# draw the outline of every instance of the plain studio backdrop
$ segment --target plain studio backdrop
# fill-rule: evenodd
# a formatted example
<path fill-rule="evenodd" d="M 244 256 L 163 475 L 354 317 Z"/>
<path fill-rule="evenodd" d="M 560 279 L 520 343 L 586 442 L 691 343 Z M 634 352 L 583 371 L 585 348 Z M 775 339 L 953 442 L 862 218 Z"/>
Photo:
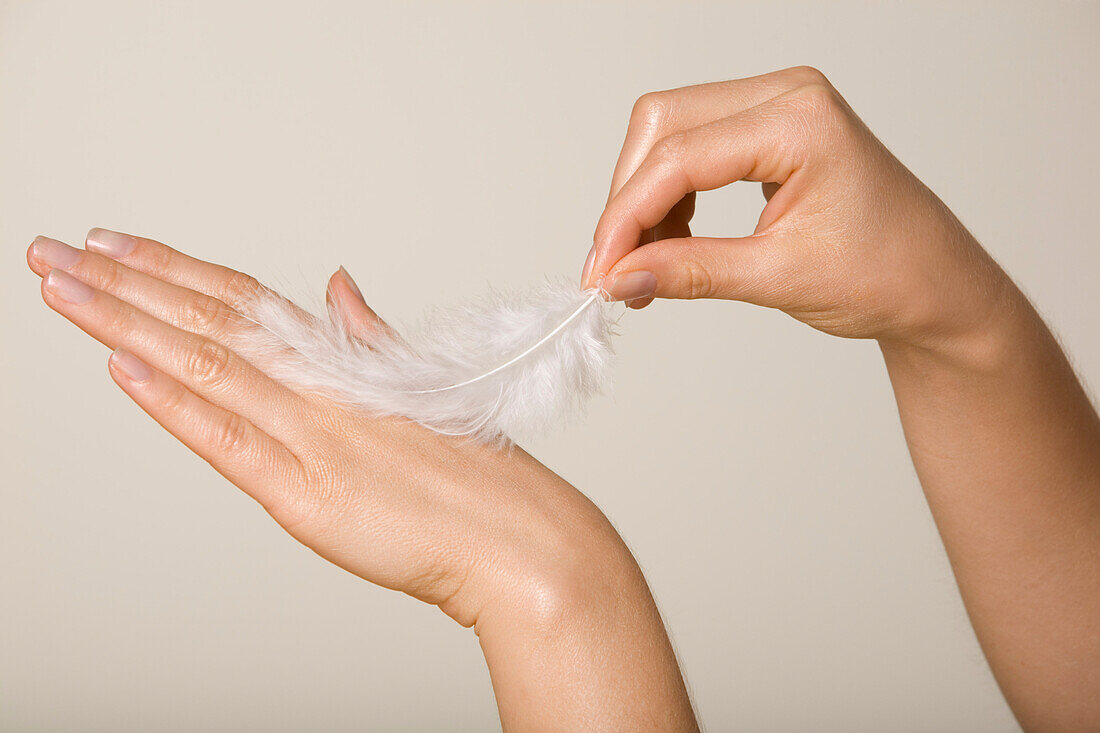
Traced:
<path fill-rule="evenodd" d="M 383 317 L 413 321 L 424 307 L 559 273 L 579 275 L 635 98 L 647 91 L 751 75 L 798 64 L 819 66 L 885 143 L 944 199 L 1034 299 L 1088 383 L 1100 379 L 1100 334 L 1095 170 L 1100 169 L 1097 4 L 902 8 L 871 4 L 638 5 L 74 4 L 0 5 L 0 318 L 3 324 L 0 549 L 0 729 L 137 731 L 484 730 L 500 725 L 477 638 L 434 609 L 351 576 L 292 541 L 250 500 L 152 422 L 109 380 L 104 349 L 43 305 L 23 252 L 39 232 L 78 244 L 93 225 L 135 232 L 319 297 L 328 273 L 344 263 Z M 1003 731 L 1017 728 L 981 656 L 906 449 L 877 345 L 826 337 L 776 312 L 731 302 L 662 302 L 622 318 L 613 394 L 595 401 L 585 421 L 527 447 L 596 501 L 633 548 L 664 614 L 703 725 L 714 731 Z M 745 184 L 700 196 L 697 234 L 749 233 L 763 203 L 758 186 Z"/>

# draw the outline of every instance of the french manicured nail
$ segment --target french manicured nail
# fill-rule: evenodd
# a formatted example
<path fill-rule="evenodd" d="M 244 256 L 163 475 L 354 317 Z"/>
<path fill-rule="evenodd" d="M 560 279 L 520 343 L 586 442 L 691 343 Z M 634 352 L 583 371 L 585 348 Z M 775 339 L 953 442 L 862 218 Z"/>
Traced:
<path fill-rule="evenodd" d="M 649 271 L 640 270 L 620 274 L 605 279 L 602 285 L 612 300 L 623 301 L 630 301 L 649 296 L 655 292 L 657 284 L 655 275 Z"/>
<path fill-rule="evenodd" d="M 122 349 L 114 351 L 111 357 L 111 361 L 115 367 L 133 381 L 138 382 L 146 381 L 151 375 L 151 368 L 131 353 Z"/>
<path fill-rule="evenodd" d="M 52 268 L 66 269 L 76 264 L 80 258 L 79 251 L 59 241 L 43 236 L 35 237 L 32 246 L 32 254 L 34 258 L 39 260 Z"/>
<path fill-rule="evenodd" d="M 76 305 L 87 303 L 92 298 L 94 291 L 91 287 L 61 270 L 51 269 L 45 278 L 46 289 L 63 300 Z"/>
<path fill-rule="evenodd" d="M 136 244 L 136 239 L 129 235 L 99 228 L 94 228 L 88 233 L 86 241 L 86 249 L 113 258 L 120 258 L 125 256 L 133 250 Z"/>
<path fill-rule="evenodd" d="M 595 246 L 593 245 L 588 255 L 582 271 L 581 284 L 587 282 L 594 259 L 595 253 Z"/>
<path fill-rule="evenodd" d="M 343 280 L 348 287 L 361 301 L 366 302 L 359 288 L 353 279 L 343 266 L 340 266 L 339 271 Z"/>

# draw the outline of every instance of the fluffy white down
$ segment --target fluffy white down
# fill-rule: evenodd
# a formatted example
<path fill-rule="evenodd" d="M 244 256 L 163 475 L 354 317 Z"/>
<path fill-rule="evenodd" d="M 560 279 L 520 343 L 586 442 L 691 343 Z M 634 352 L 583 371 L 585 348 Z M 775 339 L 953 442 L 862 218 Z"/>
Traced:
<path fill-rule="evenodd" d="M 517 294 L 491 290 L 484 298 L 457 306 L 431 309 L 418 324 L 401 336 L 383 334 L 367 342 L 351 336 L 341 318 L 315 318 L 273 292 L 257 298 L 243 312 L 261 327 L 253 329 L 242 350 L 271 376 L 305 390 L 320 392 L 375 414 L 404 416 L 437 431 L 497 444 L 533 437 L 577 414 L 589 397 L 608 386 L 613 328 L 609 305 L 593 291 L 581 292 L 572 280 L 558 279 Z M 498 368 L 538 344 L 537 348 L 503 369 Z"/>

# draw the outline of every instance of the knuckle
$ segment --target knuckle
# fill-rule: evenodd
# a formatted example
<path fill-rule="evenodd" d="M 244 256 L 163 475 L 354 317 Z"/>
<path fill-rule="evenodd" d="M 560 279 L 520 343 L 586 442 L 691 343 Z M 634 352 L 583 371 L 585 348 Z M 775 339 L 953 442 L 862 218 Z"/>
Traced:
<path fill-rule="evenodd" d="M 809 84 L 800 87 L 797 93 L 797 98 L 803 110 L 817 117 L 832 115 L 836 111 L 838 100 L 835 90 L 830 86 L 822 84 Z"/>
<path fill-rule="evenodd" d="M 99 271 L 98 276 L 98 280 L 99 288 L 106 292 L 114 294 L 118 292 L 122 284 L 123 271 L 121 265 L 113 260 L 104 257 L 101 262 L 97 262 Z"/>
<path fill-rule="evenodd" d="M 648 92 L 637 99 L 631 112 L 629 128 L 637 131 L 658 129 L 662 128 L 669 117 L 671 108 L 671 95 L 667 92 Z"/>
<path fill-rule="evenodd" d="M 825 74 L 815 67 L 807 65 L 800 65 L 789 69 L 785 72 L 800 86 L 816 85 L 831 86 Z"/>
<path fill-rule="evenodd" d="M 229 275 L 224 288 L 226 302 L 232 305 L 238 305 L 246 303 L 256 297 L 262 289 L 258 281 L 244 272 L 234 271 Z"/>
<path fill-rule="evenodd" d="M 306 533 L 314 537 L 331 536 L 342 518 L 355 514 L 353 501 L 346 490 L 336 488 L 338 484 L 330 469 L 320 466 L 312 466 L 305 475 L 306 489 L 287 492 L 266 508 L 276 521 L 292 534 Z"/>
<path fill-rule="evenodd" d="M 805 128 L 808 135 L 843 131 L 848 120 L 844 103 L 832 85 L 810 84 L 797 89 L 794 99 L 796 114 L 799 120 Z"/>
<path fill-rule="evenodd" d="M 166 394 L 161 401 L 161 407 L 165 410 L 173 413 L 181 411 L 186 405 L 188 394 L 186 390 L 177 385 Z"/>
<path fill-rule="evenodd" d="M 331 512 L 313 489 L 306 491 L 298 492 L 281 497 L 270 505 L 265 505 L 265 508 L 278 524 L 295 536 L 306 534 L 315 538 L 323 538 L 333 534 L 333 529 L 337 521 L 334 516 L 335 512 Z"/>
<path fill-rule="evenodd" d="M 197 333 L 217 335 L 225 332 L 231 319 L 229 308 L 223 303 L 213 298 L 203 296 L 196 298 L 189 298 L 184 302 L 181 319 L 183 326 Z"/>
<path fill-rule="evenodd" d="M 135 251 L 141 253 L 148 265 L 148 269 L 154 274 L 158 275 L 165 275 L 171 273 L 173 266 L 174 252 L 167 246 L 161 245 L 148 247 L 139 246 Z"/>
<path fill-rule="evenodd" d="M 684 283 L 685 297 L 689 299 L 707 298 L 713 296 L 713 279 L 708 269 L 699 262 L 690 258 L 684 261 Z"/>
<path fill-rule="evenodd" d="M 205 386 L 214 385 L 224 378 L 231 365 L 232 356 L 230 351 L 224 346 L 214 341 L 204 341 L 190 356 L 188 367 L 189 372 L 198 383 Z"/>
<path fill-rule="evenodd" d="M 686 155 L 687 139 L 685 133 L 675 133 L 661 139 L 653 148 L 654 154 L 659 161 L 670 164 L 679 164 Z"/>
<path fill-rule="evenodd" d="M 220 421 L 214 431 L 212 437 L 213 447 L 220 453 L 231 455 L 238 455 L 249 447 L 249 424 L 244 418 L 235 413 L 229 413 L 226 418 Z"/>

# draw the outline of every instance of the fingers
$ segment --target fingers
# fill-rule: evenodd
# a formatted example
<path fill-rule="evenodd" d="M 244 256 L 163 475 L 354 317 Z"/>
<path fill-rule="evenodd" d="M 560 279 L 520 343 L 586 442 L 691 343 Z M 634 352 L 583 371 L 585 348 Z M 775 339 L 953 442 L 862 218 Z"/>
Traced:
<path fill-rule="evenodd" d="M 28 259 L 32 270 L 44 278 L 51 268 L 63 270 L 95 289 L 106 292 L 173 326 L 223 343 L 237 350 L 253 324 L 217 298 L 141 273 L 93 251 L 81 251 L 51 238 L 37 237 L 29 248 Z"/>
<path fill-rule="evenodd" d="M 303 469 L 297 458 L 283 445 L 239 415 L 203 400 L 176 380 L 152 368 L 129 351 L 119 349 L 109 359 L 109 369 L 114 380 L 146 413 L 219 472 L 254 498 L 271 513 L 277 507 L 294 506 L 288 499 L 294 488 L 302 484 Z"/>
<path fill-rule="evenodd" d="M 807 66 L 800 66 L 742 79 L 697 85 L 644 94 L 635 104 L 630 117 L 625 141 L 614 172 L 608 201 L 612 200 L 638 168 L 656 142 L 669 135 L 736 114 L 800 87 L 816 84 L 829 84 L 822 72 Z"/>
<path fill-rule="evenodd" d="M 686 237 L 691 235 L 690 223 L 695 211 L 696 196 L 695 192 L 690 192 L 674 205 L 667 215 L 656 225 L 644 232 L 640 240 L 642 244 L 663 239 Z"/>
<path fill-rule="evenodd" d="M 346 270 L 342 266 L 330 278 L 326 294 L 326 299 L 331 318 L 340 322 L 350 335 L 368 343 L 382 335 L 392 336 L 393 333 L 388 326 L 366 303 L 360 290 Z"/>
<path fill-rule="evenodd" d="M 287 441 L 298 437 L 293 426 L 299 421 L 283 419 L 284 414 L 299 414 L 308 409 L 302 398 L 258 370 L 223 344 L 169 325 L 102 291 L 97 290 L 59 269 L 51 269 L 43 280 L 43 297 L 47 304 L 83 330 L 112 349 L 124 347 L 155 368 L 178 380 L 191 391 L 214 404 L 244 417 L 276 439 Z"/>
<path fill-rule="evenodd" d="M 613 300 L 625 300 L 632 306 L 641 299 L 647 302 L 654 297 L 683 299 L 704 298 L 718 298 L 740 300 L 770 307 L 783 307 L 785 294 L 793 285 L 792 272 L 788 265 L 788 251 L 779 237 L 763 235 L 734 239 L 706 238 L 666 239 L 634 250 L 618 261 L 602 283 Z"/>
<path fill-rule="evenodd" d="M 658 225 L 643 232 L 640 243 L 645 244 L 666 239 L 673 239 L 686 238 L 692 236 L 689 223 L 694 213 L 696 197 L 694 191 L 681 199 Z M 642 297 L 626 301 L 627 308 L 640 309 L 645 307 L 653 301 L 653 297 Z"/>
<path fill-rule="evenodd" d="M 163 281 L 190 289 L 218 299 L 240 312 L 254 297 L 267 290 L 252 277 L 224 266 L 211 263 L 188 256 L 154 240 L 98 228 L 90 230 L 86 240 L 86 249 L 122 263 L 132 269 Z"/>
<path fill-rule="evenodd" d="M 783 183 L 806 162 L 827 121 L 818 118 L 829 111 L 827 96 L 831 93 L 824 87 L 804 87 L 775 98 L 739 114 L 724 118 L 666 137 L 654 146 L 636 171 L 605 210 L 597 227 L 591 268 L 584 285 L 589 288 L 624 255 L 640 245 L 642 232 L 660 223 L 673 207 L 688 193 L 718 188 L 743 179 Z"/>
<path fill-rule="evenodd" d="M 612 201 L 649 155 L 655 144 L 666 137 L 737 114 L 799 88 L 814 85 L 826 86 L 830 84 L 821 72 L 807 65 L 742 79 L 697 85 L 645 94 L 635 104 L 630 117 L 626 137 L 613 174 L 608 203 Z M 691 235 L 689 223 L 694 210 L 694 193 L 677 205 L 650 231 L 642 232 L 638 245 L 669 238 L 683 238 Z M 582 284 L 590 288 L 595 282 L 590 276 L 594 264 L 596 247 L 594 243 L 582 273 Z M 643 307 L 641 301 L 635 301 L 630 307 Z"/>

